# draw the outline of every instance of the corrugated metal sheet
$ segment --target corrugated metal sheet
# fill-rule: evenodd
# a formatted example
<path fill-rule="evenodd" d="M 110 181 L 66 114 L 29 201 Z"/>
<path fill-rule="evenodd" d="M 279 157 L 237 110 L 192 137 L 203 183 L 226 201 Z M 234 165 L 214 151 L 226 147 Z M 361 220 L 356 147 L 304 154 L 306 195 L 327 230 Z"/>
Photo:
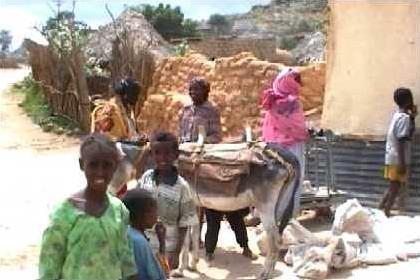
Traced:
<path fill-rule="evenodd" d="M 367 141 L 347 139 L 342 139 L 330 144 L 331 149 L 332 175 L 336 188 L 347 192 L 347 198 L 357 198 L 364 206 L 377 207 L 382 196 L 388 187 L 388 183 L 383 178 L 384 157 L 385 149 L 385 142 L 381 141 Z M 420 213 L 420 137 L 417 136 L 413 142 L 412 150 L 411 173 L 407 197 L 405 203 L 407 211 L 413 213 Z M 316 182 L 316 172 L 318 171 L 319 184 L 324 185 L 328 184 L 328 174 L 327 163 L 328 155 L 326 142 L 317 140 L 307 146 L 308 147 L 318 146 L 318 153 L 312 152 L 307 155 L 307 178 L 314 183 Z M 319 161 L 314 160 L 318 155 Z"/>

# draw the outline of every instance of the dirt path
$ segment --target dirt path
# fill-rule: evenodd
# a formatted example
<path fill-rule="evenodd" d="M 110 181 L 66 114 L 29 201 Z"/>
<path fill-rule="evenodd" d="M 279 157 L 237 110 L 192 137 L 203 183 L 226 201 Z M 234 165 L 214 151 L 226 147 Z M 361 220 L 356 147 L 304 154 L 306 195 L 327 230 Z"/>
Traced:
<path fill-rule="evenodd" d="M 22 95 L 11 94 L 7 90 L 12 84 L 23 79 L 31 71 L 27 68 L 23 68 L 16 70 L 8 70 L 0 69 L 0 92 L 1 96 L 0 115 L 0 126 L 1 130 L 0 139 L 0 148 L 8 150 L 13 149 L 18 149 L 29 148 L 37 151 L 44 150 L 55 150 L 73 146 L 77 143 L 77 139 L 74 139 L 64 136 L 55 135 L 50 133 L 43 133 L 39 126 L 32 123 L 32 122 L 17 105 L 22 99 Z"/>
<path fill-rule="evenodd" d="M 0 70 L 0 166 L 2 177 L 0 188 L 0 279 L 35 279 L 38 254 L 38 247 L 42 230 L 46 224 L 51 205 L 82 184 L 82 175 L 77 168 L 77 155 L 78 139 L 45 133 L 27 117 L 18 105 L 23 96 L 10 93 L 6 90 L 14 83 L 22 79 L 30 72 L 28 68 L 14 70 Z"/>
<path fill-rule="evenodd" d="M 38 127 L 34 125 L 18 106 L 21 97 L 7 94 L 5 89 L 13 83 L 21 79 L 29 72 L 26 68 L 19 70 L 0 70 L 0 166 L 1 170 L 0 203 L 0 279 L 37 279 L 37 264 L 41 234 L 48 221 L 48 215 L 55 203 L 81 187 L 84 183 L 83 175 L 78 168 L 77 159 L 78 139 L 71 138 L 45 133 Z M 252 262 L 240 256 L 240 249 L 236 244 L 234 235 L 227 224 L 223 224 L 219 237 L 218 248 L 215 254 L 216 259 L 210 268 L 203 258 L 203 251 L 198 266 L 200 274 L 187 272 L 187 279 L 253 279 L 261 271 L 264 257 Z M 394 265 L 363 268 L 332 273 L 329 279 L 413 279 L 418 279 L 415 274 L 420 264 L 420 260 L 416 259 Z M 277 271 L 282 273 L 277 279 L 297 279 L 290 268 L 279 262 L 276 267 Z M 256 240 L 256 228 L 249 228 L 250 247 L 257 253 Z M 308 228 L 313 230 L 319 226 L 319 222 Z"/>

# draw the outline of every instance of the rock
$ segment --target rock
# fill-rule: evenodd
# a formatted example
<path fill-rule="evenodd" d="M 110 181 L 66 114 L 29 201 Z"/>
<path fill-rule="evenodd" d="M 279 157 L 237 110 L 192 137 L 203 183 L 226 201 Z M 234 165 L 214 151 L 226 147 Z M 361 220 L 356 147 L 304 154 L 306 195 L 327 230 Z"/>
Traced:
<path fill-rule="evenodd" d="M 326 36 L 321 32 L 317 32 L 310 34 L 306 35 L 300 42 L 292 51 L 292 53 L 297 62 L 301 64 L 304 63 L 308 63 L 321 62 L 325 61 L 325 54 Z"/>

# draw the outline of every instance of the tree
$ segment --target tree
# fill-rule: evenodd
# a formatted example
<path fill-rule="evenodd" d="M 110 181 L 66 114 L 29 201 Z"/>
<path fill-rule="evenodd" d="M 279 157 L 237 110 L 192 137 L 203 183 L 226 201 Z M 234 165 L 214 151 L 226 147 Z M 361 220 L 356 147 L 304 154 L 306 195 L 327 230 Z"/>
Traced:
<path fill-rule="evenodd" d="M 131 7 L 132 10 L 142 13 L 146 20 L 151 23 L 154 28 L 166 39 L 180 38 L 185 37 L 195 36 L 197 33 L 197 23 L 193 21 L 188 19 L 184 19 L 184 15 L 181 10 L 179 6 L 172 8 L 170 4 L 165 5 L 161 3 L 157 6 L 147 4 L 138 6 Z"/>
<path fill-rule="evenodd" d="M 218 14 L 214 14 L 209 17 L 208 23 L 212 28 L 215 33 L 219 35 L 222 34 L 227 33 L 230 27 L 229 21 L 227 20 L 226 16 L 225 16 Z"/>
<path fill-rule="evenodd" d="M 80 21 L 76 21 L 74 13 L 69 11 L 59 11 L 56 16 L 49 18 L 46 23 L 42 28 L 41 32 L 48 41 L 51 47 L 55 49 L 56 53 L 61 56 L 69 55 L 74 48 L 82 48 L 86 44 L 88 36 L 89 30 L 88 25 Z"/>
<path fill-rule="evenodd" d="M 11 44 L 12 42 L 12 36 L 8 30 L 1 30 L 0 33 L 0 40 L 1 52 L 8 52 Z"/>
<path fill-rule="evenodd" d="M 186 19 L 183 23 L 183 37 L 193 37 L 198 36 L 198 32 L 197 27 L 198 29 L 198 23 L 195 21 L 190 19 Z"/>
<path fill-rule="evenodd" d="M 280 5 L 284 4 L 288 5 L 294 0 L 274 0 L 274 2 L 273 0 L 274 4 Z"/>
<path fill-rule="evenodd" d="M 89 93 L 84 65 L 85 67 L 85 59 L 83 55 L 82 48 L 87 41 L 87 37 L 89 30 L 88 26 L 84 22 L 76 21 L 74 12 L 75 8 L 76 0 L 73 0 L 73 11 L 60 11 L 60 1 L 57 2 L 57 12 L 55 16 L 48 19 L 45 25 L 39 30 L 49 43 L 51 48 L 68 70 L 73 81 L 78 99 L 80 111 L 80 125 L 84 131 L 89 131 L 90 127 L 90 108 Z"/>

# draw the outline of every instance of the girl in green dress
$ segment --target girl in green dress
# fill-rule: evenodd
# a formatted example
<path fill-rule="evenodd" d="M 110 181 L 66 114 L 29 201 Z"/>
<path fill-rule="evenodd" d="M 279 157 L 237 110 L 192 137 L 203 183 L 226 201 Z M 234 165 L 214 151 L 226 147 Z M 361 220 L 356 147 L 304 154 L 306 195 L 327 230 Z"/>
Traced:
<path fill-rule="evenodd" d="M 128 211 L 120 200 L 107 194 L 107 187 L 117 166 L 119 158 L 116 146 L 102 135 L 98 134 L 92 134 L 81 144 L 79 161 L 81 170 L 85 173 L 87 184 L 86 188 L 72 195 L 59 205 L 52 214 L 50 223 L 43 235 L 39 266 L 39 279 L 46 280 L 70 279 L 75 280 L 103 280 L 136 279 L 137 271 L 131 246 L 128 240 Z"/>

